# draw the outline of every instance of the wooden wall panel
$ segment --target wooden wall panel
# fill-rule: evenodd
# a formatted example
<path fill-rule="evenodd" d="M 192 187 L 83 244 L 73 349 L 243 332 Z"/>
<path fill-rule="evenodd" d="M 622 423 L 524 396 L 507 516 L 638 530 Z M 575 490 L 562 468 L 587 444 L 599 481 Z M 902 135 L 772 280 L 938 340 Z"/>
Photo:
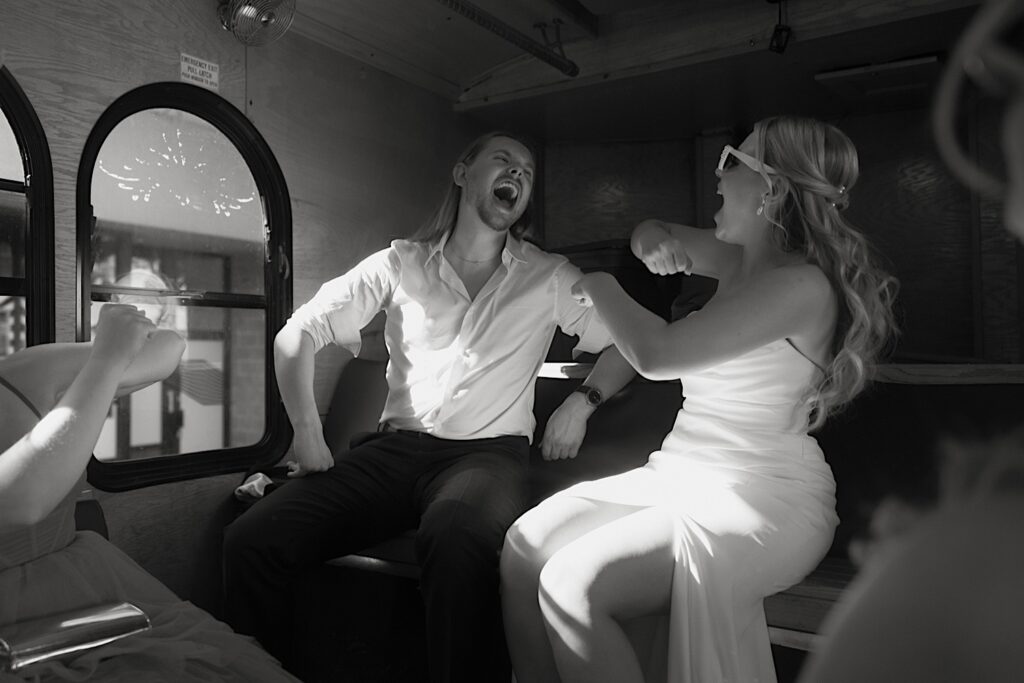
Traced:
<path fill-rule="evenodd" d="M 949 175 L 934 150 L 925 109 L 855 116 L 838 123 L 858 148 L 861 170 L 860 179 L 851 192 L 847 216 L 864 231 L 893 267 L 893 273 L 901 280 L 900 303 L 904 318 L 903 331 L 897 350 L 899 361 L 955 360 L 968 361 L 979 358 L 980 350 L 975 348 L 975 324 L 974 295 L 976 273 L 973 252 L 971 202 L 969 193 Z"/>
<path fill-rule="evenodd" d="M 205 0 L 169 0 L 160 4 L 158 12 L 148 0 L 97 0 L 86 3 L 70 3 L 59 0 L 35 0 L 31 2 L 6 2 L 0 27 L 0 59 L 18 81 L 39 116 L 49 142 L 54 167 L 57 338 L 63 342 L 75 338 L 75 192 L 79 158 L 86 139 L 99 116 L 119 95 L 146 83 L 178 80 L 181 51 L 220 64 L 220 94 L 239 108 L 244 105 L 244 48 L 221 28 L 216 17 L 216 3 Z"/>
<path fill-rule="evenodd" d="M 628 238 L 636 224 L 645 218 L 658 218 L 691 224 L 695 219 L 692 139 L 678 139 L 665 141 L 570 143 L 548 145 L 545 150 L 545 237 L 548 248 L 582 244 L 609 239 Z"/>
<path fill-rule="evenodd" d="M 387 246 L 393 238 L 410 236 L 429 215 L 449 183 L 455 157 L 478 130 L 470 118 L 452 113 L 450 105 L 438 96 L 331 51 L 310 39 L 290 34 L 283 40 L 250 52 L 247 71 L 248 113 L 275 153 L 287 180 L 293 208 L 293 286 L 295 307 L 308 300 L 324 282 L 344 273 L 366 256 Z M 333 349 L 318 354 L 315 392 L 321 415 L 325 413 L 345 352 Z M 363 355 L 380 350 L 366 348 Z"/>

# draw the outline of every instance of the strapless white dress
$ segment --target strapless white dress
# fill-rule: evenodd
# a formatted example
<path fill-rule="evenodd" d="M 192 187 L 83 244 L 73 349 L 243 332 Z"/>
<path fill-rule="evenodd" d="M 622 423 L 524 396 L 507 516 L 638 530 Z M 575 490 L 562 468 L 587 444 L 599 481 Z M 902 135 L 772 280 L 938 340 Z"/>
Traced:
<path fill-rule="evenodd" d="M 807 434 L 805 393 L 819 375 L 819 368 L 783 339 L 711 368 L 682 377 L 684 400 L 673 428 L 644 467 L 599 480 L 577 484 L 559 494 L 646 508 L 659 507 L 669 512 L 676 526 L 675 568 L 669 615 L 627 627 L 650 679 L 682 683 L 749 682 L 773 683 L 776 679 L 762 604 L 764 598 L 796 583 L 813 570 L 828 551 L 838 519 L 835 510 L 835 486 L 831 471 L 815 439 Z"/>

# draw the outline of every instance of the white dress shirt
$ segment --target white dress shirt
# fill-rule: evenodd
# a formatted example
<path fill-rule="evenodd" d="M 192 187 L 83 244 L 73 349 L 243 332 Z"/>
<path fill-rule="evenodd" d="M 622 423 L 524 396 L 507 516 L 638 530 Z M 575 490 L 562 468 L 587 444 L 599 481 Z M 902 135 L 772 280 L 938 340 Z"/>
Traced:
<path fill-rule="evenodd" d="M 532 244 L 508 236 L 496 271 L 473 300 L 442 251 L 448 236 L 436 244 L 395 240 L 390 247 L 373 254 L 344 275 L 325 283 L 311 300 L 297 309 L 289 321 L 309 334 L 318 350 L 333 342 L 358 355 L 361 329 L 382 309 L 387 313 L 384 335 L 390 358 L 387 369 L 388 397 L 381 418 L 395 428 L 422 431 L 447 439 L 470 439 L 512 435 L 532 437 L 536 422 L 533 415 L 534 384 L 557 325 L 567 334 L 579 336 L 576 351 L 599 352 L 612 343 L 609 333 L 592 308 L 580 306 L 570 295 L 570 289 L 582 273 L 563 256 L 546 253 Z"/>

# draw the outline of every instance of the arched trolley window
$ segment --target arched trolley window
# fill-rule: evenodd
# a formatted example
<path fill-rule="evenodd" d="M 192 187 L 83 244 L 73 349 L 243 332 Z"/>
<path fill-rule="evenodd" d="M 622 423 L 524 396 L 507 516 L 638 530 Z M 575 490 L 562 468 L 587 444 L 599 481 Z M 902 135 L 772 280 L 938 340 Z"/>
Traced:
<path fill-rule="evenodd" d="M 278 396 L 272 370 L 272 338 L 291 311 L 291 219 L 289 198 L 283 175 L 266 142 L 241 112 L 215 93 L 188 84 L 160 83 L 139 87 L 116 100 L 101 117 L 86 142 L 78 177 L 79 340 L 89 339 L 100 308 L 107 302 L 133 303 L 143 309 L 159 326 L 174 328 L 188 341 L 180 368 L 168 380 L 118 400 L 110 413 L 89 467 L 89 482 L 101 489 L 118 490 L 245 469 L 278 459 L 288 445 L 290 428 Z"/>
<path fill-rule="evenodd" d="M 8 355 L 29 345 L 53 341 L 55 337 L 54 314 L 53 191 L 51 157 L 42 126 L 26 96 L 8 69 L 0 65 L 0 356 Z"/>

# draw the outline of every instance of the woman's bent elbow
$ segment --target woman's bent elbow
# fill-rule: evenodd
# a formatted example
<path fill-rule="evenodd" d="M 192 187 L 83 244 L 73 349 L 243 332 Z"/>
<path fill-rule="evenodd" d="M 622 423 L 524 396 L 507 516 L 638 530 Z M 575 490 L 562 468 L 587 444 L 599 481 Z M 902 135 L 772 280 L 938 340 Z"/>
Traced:
<path fill-rule="evenodd" d="M 656 353 L 649 351 L 642 351 L 633 354 L 627 358 L 633 367 L 640 375 L 649 380 L 656 381 L 678 379 L 679 376 L 677 372 L 660 358 Z"/>

